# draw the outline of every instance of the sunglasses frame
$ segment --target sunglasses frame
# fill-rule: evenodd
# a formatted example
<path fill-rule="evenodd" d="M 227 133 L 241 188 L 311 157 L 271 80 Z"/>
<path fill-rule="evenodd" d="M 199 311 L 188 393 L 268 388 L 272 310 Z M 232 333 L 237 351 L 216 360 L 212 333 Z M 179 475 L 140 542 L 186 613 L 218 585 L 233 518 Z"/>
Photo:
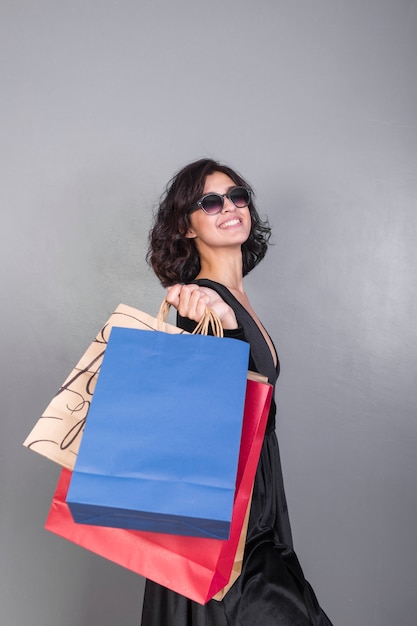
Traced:
<path fill-rule="evenodd" d="M 224 206 L 224 199 L 227 198 L 232 204 L 238 208 L 244 208 L 250 205 L 251 197 L 251 192 L 252 190 L 241 185 L 236 185 L 230 189 L 226 194 L 222 194 L 215 192 L 211 192 L 203 196 L 200 200 L 196 202 L 195 206 L 189 211 L 190 214 L 199 209 L 203 210 L 206 215 L 213 216 L 219 214 L 223 210 Z M 220 209 L 214 213 L 210 212 L 210 214 L 202 205 L 204 199 L 213 195 L 219 197 L 221 200 L 222 205 Z M 248 200 L 246 204 L 240 207 L 238 207 L 230 196 L 231 193 L 237 189 L 242 189 L 246 191 L 248 195 Z"/>

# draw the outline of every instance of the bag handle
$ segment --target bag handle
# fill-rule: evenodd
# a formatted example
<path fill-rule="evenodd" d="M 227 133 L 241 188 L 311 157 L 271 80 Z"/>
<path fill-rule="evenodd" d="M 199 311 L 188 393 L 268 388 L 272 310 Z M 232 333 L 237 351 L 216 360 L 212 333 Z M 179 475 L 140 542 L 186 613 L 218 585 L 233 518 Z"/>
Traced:
<path fill-rule="evenodd" d="M 199 334 L 208 335 L 210 326 L 212 329 L 213 335 L 217 337 L 224 337 L 223 327 L 217 314 L 210 308 L 207 307 L 202 318 L 198 323 L 192 334 Z M 171 305 L 165 299 L 162 303 L 157 316 L 158 323 L 161 325 L 166 322 Z"/>

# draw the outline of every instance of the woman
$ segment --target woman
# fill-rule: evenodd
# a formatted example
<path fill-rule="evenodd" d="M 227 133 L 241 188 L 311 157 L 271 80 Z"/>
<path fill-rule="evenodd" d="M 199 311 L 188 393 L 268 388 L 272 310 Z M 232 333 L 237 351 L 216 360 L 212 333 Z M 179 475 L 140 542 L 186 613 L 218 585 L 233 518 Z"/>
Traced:
<path fill-rule="evenodd" d="M 244 290 L 243 277 L 261 261 L 266 252 L 270 235 L 269 225 L 260 219 L 253 203 L 253 194 L 247 182 L 233 170 L 210 159 L 202 159 L 185 167 L 172 179 L 161 202 L 150 236 L 148 260 L 163 285 L 168 288 L 167 299 L 178 311 L 177 324 L 190 332 L 201 318 L 206 307 L 213 309 L 221 320 L 225 335 L 246 341 L 250 344 L 250 369 L 267 376 L 273 386 L 279 374 L 279 361 L 272 341 L 253 310 Z M 214 600 L 203 606 L 147 580 L 142 619 L 142 626 L 331 626 L 304 576 L 294 552 L 283 484 L 278 444 L 275 433 L 275 404 L 273 400 L 255 480 L 242 574 L 221 602 Z"/>

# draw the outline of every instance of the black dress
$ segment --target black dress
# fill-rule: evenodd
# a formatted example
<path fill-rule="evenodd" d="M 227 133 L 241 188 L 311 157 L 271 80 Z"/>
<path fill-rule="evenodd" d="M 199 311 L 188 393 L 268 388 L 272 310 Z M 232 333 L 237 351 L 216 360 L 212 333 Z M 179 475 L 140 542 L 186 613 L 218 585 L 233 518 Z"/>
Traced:
<path fill-rule="evenodd" d="M 311 586 L 305 579 L 292 545 L 292 538 L 283 483 L 278 443 L 275 432 L 275 418 L 276 406 L 273 400 L 255 479 L 242 574 L 220 603 L 214 599 L 203 606 L 148 580 L 146 584 L 141 626 L 332 626 L 330 621 L 320 607 Z M 252 317 L 227 288 L 220 284 L 206 279 L 193 281 L 199 285 L 214 289 L 234 310 L 240 329 L 224 333 L 246 341 L 250 344 L 250 358 L 249 369 L 267 376 L 270 383 L 275 385 L 279 372 L 279 362 L 275 368 L 271 353 L 262 333 Z M 178 317 L 178 325 L 191 331 L 195 324 L 189 320 Z"/>

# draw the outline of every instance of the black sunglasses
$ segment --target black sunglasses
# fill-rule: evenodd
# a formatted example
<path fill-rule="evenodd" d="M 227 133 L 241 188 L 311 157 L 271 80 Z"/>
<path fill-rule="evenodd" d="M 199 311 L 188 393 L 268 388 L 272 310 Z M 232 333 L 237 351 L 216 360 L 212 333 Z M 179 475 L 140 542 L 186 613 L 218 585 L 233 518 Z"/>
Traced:
<path fill-rule="evenodd" d="M 248 206 L 251 198 L 251 190 L 237 185 L 224 194 L 214 193 L 210 193 L 203 196 L 190 211 L 191 213 L 201 208 L 207 215 L 215 215 L 221 212 L 224 206 L 224 199 L 227 198 L 238 208 L 243 208 Z"/>

